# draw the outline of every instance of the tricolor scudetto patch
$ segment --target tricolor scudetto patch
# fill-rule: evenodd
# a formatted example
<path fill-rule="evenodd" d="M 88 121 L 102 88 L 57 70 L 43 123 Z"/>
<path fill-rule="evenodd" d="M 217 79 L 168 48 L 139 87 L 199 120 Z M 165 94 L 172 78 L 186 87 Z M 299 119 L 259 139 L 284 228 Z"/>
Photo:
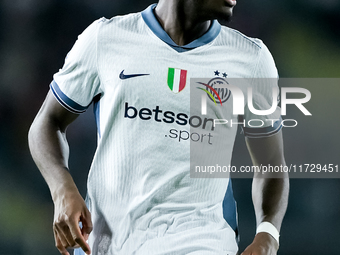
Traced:
<path fill-rule="evenodd" d="M 174 68 L 169 68 L 168 71 L 168 80 L 167 82 L 169 87 L 174 93 L 178 93 L 182 91 L 185 88 L 186 84 L 187 74 L 187 70 L 185 70 Z"/>

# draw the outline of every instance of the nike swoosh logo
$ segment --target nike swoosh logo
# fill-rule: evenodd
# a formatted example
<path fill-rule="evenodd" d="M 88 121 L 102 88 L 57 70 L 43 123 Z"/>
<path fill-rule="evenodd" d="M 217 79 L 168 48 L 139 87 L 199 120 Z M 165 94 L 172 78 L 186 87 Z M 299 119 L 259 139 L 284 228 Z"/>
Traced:
<path fill-rule="evenodd" d="M 124 74 L 124 70 L 120 73 L 119 78 L 123 80 L 126 79 L 132 78 L 135 77 L 142 76 L 151 75 L 149 74 L 132 74 L 126 75 Z"/>

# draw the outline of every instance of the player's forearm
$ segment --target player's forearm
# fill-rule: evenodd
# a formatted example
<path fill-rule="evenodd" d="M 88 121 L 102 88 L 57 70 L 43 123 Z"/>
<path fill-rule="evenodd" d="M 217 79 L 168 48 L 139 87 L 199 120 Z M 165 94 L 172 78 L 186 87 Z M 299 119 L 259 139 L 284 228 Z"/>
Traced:
<path fill-rule="evenodd" d="M 252 195 L 255 212 L 256 217 L 257 225 L 264 221 L 270 222 L 280 231 L 282 221 L 284 217 L 287 208 L 289 191 L 289 180 L 287 176 L 282 178 L 254 178 L 252 188 Z"/>
<path fill-rule="evenodd" d="M 61 130 L 52 119 L 43 117 L 38 115 L 31 127 L 29 133 L 29 145 L 32 156 L 36 164 L 47 183 L 50 189 L 53 200 L 61 190 L 77 190 L 77 189 L 71 176 L 68 171 L 68 165 L 69 149 L 65 134 L 65 130 Z"/>
<path fill-rule="evenodd" d="M 281 224 L 287 208 L 289 191 L 289 178 L 288 173 L 255 173 L 253 181 L 252 191 L 252 195 L 257 222 L 257 225 L 264 221 L 269 221 L 280 231 Z M 281 169 L 286 165 L 283 152 L 283 143 L 282 132 L 280 132 L 275 135 L 270 137 L 257 139 L 246 139 L 247 145 L 254 165 L 261 166 L 267 166 L 269 165 L 274 168 L 277 166 Z"/>

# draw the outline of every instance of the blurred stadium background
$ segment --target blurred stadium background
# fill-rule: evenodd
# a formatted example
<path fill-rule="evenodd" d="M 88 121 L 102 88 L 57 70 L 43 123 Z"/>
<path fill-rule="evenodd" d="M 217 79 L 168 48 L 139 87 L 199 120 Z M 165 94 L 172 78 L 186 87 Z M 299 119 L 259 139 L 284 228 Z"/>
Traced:
<path fill-rule="evenodd" d="M 54 245 L 52 229 L 53 205 L 46 184 L 31 159 L 27 144 L 27 133 L 30 125 L 44 99 L 53 75 L 62 65 L 65 57 L 79 34 L 94 20 L 103 16 L 108 17 L 142 10 L 155 1 L 143 0 L 112 1 L 103 0 L 0 0 L 0 205 L 0 255 L 36 255 L 44 254 L 55 255 L 59 254 Z M 249 36 L 261 38 L 267 45 L 274 57 L 281 77 L 308 78 L 340 78 L 340 0 L 310 0 L 260 1 L 239 1 L 234 13 L 234 17 L 229 26 L 238 29 Z M 322 254 L 333 255 L 339 254 L 340 224 L 340 179 L 292 179 L 291 183 L 290 204 L 282 227 L 280 255 Z M 327 87 L 321 85 L 313 89 L 312 100 L 309 105 L 317 114 L 301 125 L 293 129 L 284 128 L 286 159 L 288 163 L 328 163 L 339 164 L 340 147 L 339 126 L 340 122 L 338 118 L 340 86 Z M 79 118 L 70 129 L 68 134 L 71 150 L 70 167 L 82 194 L 86 193 L 86 177 L 95 147 L 96 131 L 91 109 Z M 241 235 L 240 247 L 242 251 L 251 241 L 255 231 L 255 220 L 251 200 L 251 179 L 235 179 L 233 183 L 235 196 L 238 202 L 240 231 Z M 249 164 L 250 160 L 245 148 L 243 136 L 239 135 L 236 142 L 233 161 L 235 165 Z M 294 111 L 290 117 L 294 117 Z"/>

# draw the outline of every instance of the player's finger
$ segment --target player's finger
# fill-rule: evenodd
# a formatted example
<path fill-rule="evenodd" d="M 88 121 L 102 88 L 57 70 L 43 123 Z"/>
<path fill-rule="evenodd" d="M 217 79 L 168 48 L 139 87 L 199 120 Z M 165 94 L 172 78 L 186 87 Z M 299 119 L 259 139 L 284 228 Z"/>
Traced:
<path fill-rule="evenodd" d="M 61 230 L 57 227 L 55 228 L 56 232 L 56 233 L 60 241 L 64 248 L 66 248 L 70 247 L 70 245 L 68 241 L 66 239 Z"/>
<path fill-rule="evenodd" d="M 58 232 L 55 229 L 54 231 L 55 245 L 56 247 L 62 255 L 70 255 L 66 249 L 64 245 L 59 236 Z"/>
<path fill-rule="evenodd" d="M 91 252 L 89 245 L 86 242 L 82 234 L 78 224 L 79 224 L 78 222 L 74 220 L 70 220 L 69 223 L 69 229 L 72 237 L 75 242 L 82 248 L 85 253 L 90 254 Z"/>
<path fill-rule="evenodd" d="M 68 244 L 66 248 L 78 248 L 80 247 L 76 242 L 73 237 L 68 226 L 68 225 L 64 224 L 66 225 L 57 225 L 59 235 L 61 240 L 66 240 L 64 241 Z"/>
<path fill-rule="evenodd" d="M 85 214 L 83 216 L 82 214 L 80 221 L 81 219 L 82 225 L 81 232 L 85 239 L 86 240 L 88 240 L 89 234 L 92 232 L 93 228 L 91 217 L 91 215 L 89 211 L 87 211 L 83 213 Z"/>

